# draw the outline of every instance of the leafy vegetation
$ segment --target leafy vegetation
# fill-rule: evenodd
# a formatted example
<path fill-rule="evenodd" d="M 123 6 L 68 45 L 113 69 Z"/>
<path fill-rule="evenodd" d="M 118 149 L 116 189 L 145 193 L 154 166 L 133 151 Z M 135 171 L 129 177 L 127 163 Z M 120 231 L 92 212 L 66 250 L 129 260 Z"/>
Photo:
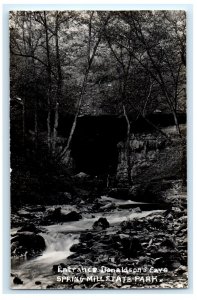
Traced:
<path fill-rule="evenodd" d="M 112 113 L 124 115 L 127 123 L 127 134 L 129 138 L 132 122 L 140 117 L 150 122 L 148 118 L 149 114 L 158 111 L 167 111 L 172 114 L 179 135 L 180 131 L 177 115 L 178 111 L 185 111 L 185 68 L 186 64 L 185 43 L 185 12 L 181 11 L 52 11 L 12 11 L 10 15 L 10 89 L 11 101 L 18 104 L 11 105 L 11 121 L 20 123 L 19 130 L 21 134 L 21 141 L 23 145 L 29 138 L 34 140 L 35 150 L 39 148 L 43 142 L 47 147 L 49 155 L 53 154 L 61 159 L 67 157 L 76 126 L 78 117 L 85 114 L 99 114 Z M 61 115 L 65 113 L 75 116 L 69 130 L 65 129 L 67 138 L 62 147 L 58 147 L 58 132 Z M 132 118 L 127 117 L 132 113 Z"/>

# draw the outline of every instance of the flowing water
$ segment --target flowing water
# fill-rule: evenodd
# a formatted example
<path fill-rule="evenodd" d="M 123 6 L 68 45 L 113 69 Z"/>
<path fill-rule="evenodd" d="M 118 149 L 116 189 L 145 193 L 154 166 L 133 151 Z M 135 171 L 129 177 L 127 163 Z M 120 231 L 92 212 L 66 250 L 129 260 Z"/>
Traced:
<path fill-rule="evenodd" d="M 77 221 L 60 224 L 51 225 L 43 227 L 46 232 L 41 234 L 45 240 L 46 245 L 46 249 L 41 256 L 32 259 L 20 258 L 13 258 L 11 264 L 11 269 L 12 274 L 16 275 L 23 280 L 23 285 L 13 285 L 13 277 L 11 277 L 11 287 L 15 289 L 42 289 L 46 288 L 46 286 L 55 282 L 55 276 L 52 270 L 54 264 L 66 263 L 66 259 L 71 253 L 69 249 L 74 244 L 79 242 L 80 233 L 88 229 L 91 229 L 93 224 L 97 220 L 101 217 L 106 217 L 110 224 L 110 225 L 114 225 L 120 223 L 125 220 L 131 220 L 135 218 L 140 218 L 145 217 L 152 213 L 153 211 L 135 212 L 130 212 L 127 210 L 121 210 L 110 213 L 102 213 L 95 214 L 95 218 L 85 218 L 81 220 Z M 41 284 L 37 285 L 36 286 L 35 282 L 40 280 Z M 16 229 L 12 229 L 12 233 L 16 232 Z M 162 210 L 153 210 L 155 212 L 159 212 Z"/>
<path fill-rule="evenodd" d="M 17 276 L 23 280 L 23 285 L 13 285 L 12 278 L 11 279 L 11 287 L 15 289 L 27 289 L 46 288 L 47 285 L 54 282 L 52 269 L 54 264 L 58 264 L 64 261 L 71 253 L 69 249 L 73 244 L 78 243 L 79 234 L 70 234 L 72 233 L 64 234 L 56 232 L 52 232 L 47 234 L 48 233 L 41 234 L 45 240 L 46 245 L 46 249 L 41 256 L 35 257 L 37 258 L 26 260 L 28 259 L 23 258 L 23 260 L 16 259 L 12 259 L 12 273 Z M 36 285 L 35 282 L 37 281 L 41 281 L 42 285 Z"/>

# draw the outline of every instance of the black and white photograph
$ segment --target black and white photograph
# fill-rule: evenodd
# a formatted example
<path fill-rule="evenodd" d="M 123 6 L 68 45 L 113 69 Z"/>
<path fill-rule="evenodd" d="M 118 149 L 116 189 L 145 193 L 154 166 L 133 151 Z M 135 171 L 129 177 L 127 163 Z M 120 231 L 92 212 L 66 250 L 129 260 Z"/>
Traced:
<path fill-rule="evenodd" d="M 181 10 L 13 10 L 9 12 L 10 114 L 10 250 L 10 289 L 21 290 L 40 290 L 165 289 L 188 289 L 187 178 L 187 113 L 186 34 L 187 24 L 186 11 Z"/>

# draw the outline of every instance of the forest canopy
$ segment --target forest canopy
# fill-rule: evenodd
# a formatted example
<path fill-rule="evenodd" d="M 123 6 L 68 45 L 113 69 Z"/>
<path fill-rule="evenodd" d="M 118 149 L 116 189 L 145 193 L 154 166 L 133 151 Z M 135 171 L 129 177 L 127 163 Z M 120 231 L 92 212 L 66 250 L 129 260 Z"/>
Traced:
<path fill-rule="evenodd" d="M 172 114 L 178 132 L 180 134 L 177 113 L 186 111 L 186 74 L 186 17 L 184 11 L 11 11 L 10 19 L 10 98 L 21 105 L 23 124 L 23 141 L 29 130 L 33 131 L 36 140 L 40 133 L 46 132 L 46 138 L 48 149 L 52 152 L 56 152 L 56 147 L 60 114 L 69 114 L 75 117 L 66 145 L 59 155 L 65 155 L 70 145 L 77 122 L 77 118 L 82 115 L 115 114 L 125 116 L 130 131 L 130 121 L 127 115 L 132 114 L 132 121 L 140 117 L 148 120 L 148 115 L 155 112 L 167 112 Z M 12 114 L 12 120 L 17 116 L 15 105 Z"/>

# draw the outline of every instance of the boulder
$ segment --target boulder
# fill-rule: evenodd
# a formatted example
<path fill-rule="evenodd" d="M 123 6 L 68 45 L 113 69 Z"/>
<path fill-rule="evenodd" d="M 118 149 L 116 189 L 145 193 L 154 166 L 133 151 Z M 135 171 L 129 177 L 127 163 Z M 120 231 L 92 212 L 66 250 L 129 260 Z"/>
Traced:
<path fill-rule="evenodd" d="M 81 245 L 81 243 L 77 243 L 79 244 L 73 244 L 70 248 L 69 250 L 72 252 L 76 252 L 80 249 Z"/>
<path fill-rule="evenodd" d="M 47 285 L 46 288 L 49 289 L 55 289 L 56 288 L 56 284 L 54 282 L 53 284 Z"/>
<path fill-rule="evenodd" d="M 176 271 L 176 273 L 181 274 L 185 273 L 188 269 L 186 266 L 180 265 Z"/>
<path fill-rule="evenodd" d="M 59 208 L 55 208 L 55 209 L 51 214 L 51 218 L 57 219 L 60 218 L 61 214 L 61 207 L 57 207 Z"/>
<path fill-rule="evenodd" d="M 52 271 L 56 273 L 58 273 L 58 269 L 59 265 L 53 265 Z"/>
<path fill-rule="evenodd" d="M 59 208 L 55 208 L 53 211 L 49 211 L 48 214 L 49 215 L 46 215 L 44 219 L 41 221 L 41 225 L 47 225 L 51 223 L 53 223 L 60 222 L 61 216 L 62 215 L 61 212 L 61 207 L 57 207 Z"/>
<path fill-rule="evenodd" d="M 77 243 L 79 244 L 74 244 L 70 247 L 70 251 L 72 252 L 76 252 L 80 254 L 86 254 L 90 252 L 90 248 L 88 248 L 86 244 L 82 243 Z"/>
<path fill-rule="evenodd" d="M 141 213 L 142 212 L 140 208 L 141 207 L 137 207 L 132 209 L 132 213 Z"/>
<path fill-rule="evenodd" d="M 45 250 L 46 246 L 44 239 L 42 236 L 29 232 L 18 232 L 15 237 L 13 237 L 11 241 L 12 245 L 11 248 L 12 255 L 23 255 L 27 254 L 29 256 L 35 256 L 35 255 L 40 253 Z"/>
<path fill-rule="evenodd" d="M 81 219 L 82 219 L 82 217 L 79 213 L 75 211 L 71 211 L 71 212 L 65 215 L 62 214 L 60 218 L 61 223 L 62 222 L 66 222 L 77 221 Z"/>
<path fill-rule="evenodd" d="M 93 239 L 93 234 L 90 232 L 86 232 L 88 233 L 81 233 L 80 237 L 80 241 L 85 242 L 89 241 L 89 240 Z"/>
<path fill-rule="evenodd" d="M 16 232 L 29 232 L 38 233 L 42 231 L 40 230 L 39 229 L 34 226 L 36 225 L 29 223 L 31 224 L 28 224 L 24 226 Z"/>
<path fill-rule="evenodd" d="M 79 213 L 75 211 L 71 211 L 70 213 L 66 214 L 67 215 L 61 213 L 61 207 L 58 207 L 53 211 L 49 213 L 41 223 L 42 224 L 58 223 L 65 222 L 77 221 L 81 219 L 82 219 L 82 217 Z"/>
<path fill-rule="evenodd" d="M 15 284 L 19 284 L 17 285 L 22 284 L 23 284 L 23 281 L 18 277 L 14 277 L 13 282 Z"/>
<path fill-rule="evenodd" d="M 110 226 L 109 223 L 106 218 L 100 217 L 102 218 L 100 218 L 96 221 L 95 221 L 93 225 L 93 229 L 98 230 L 100 230 L 108 228 Z"/>
<path fill-rule="evenodd" d="M 168 192 L 166 191 L 173 189 L 173 180 L 164 180 L 160 179 L 158 180 L 153 180 L 146 185 L 143 196 L 143 201 L 146 201 L 150 203 L 169 203 L 169 200 L 166 193 Z"/>
<path fill-rule="evenodd" d="M 175 249 L 176 247 L 175 241 L 171 238 L 166 238 L 161 242 L 160 246 L 163 247 L 167 247 L 169 249 Z"/>

